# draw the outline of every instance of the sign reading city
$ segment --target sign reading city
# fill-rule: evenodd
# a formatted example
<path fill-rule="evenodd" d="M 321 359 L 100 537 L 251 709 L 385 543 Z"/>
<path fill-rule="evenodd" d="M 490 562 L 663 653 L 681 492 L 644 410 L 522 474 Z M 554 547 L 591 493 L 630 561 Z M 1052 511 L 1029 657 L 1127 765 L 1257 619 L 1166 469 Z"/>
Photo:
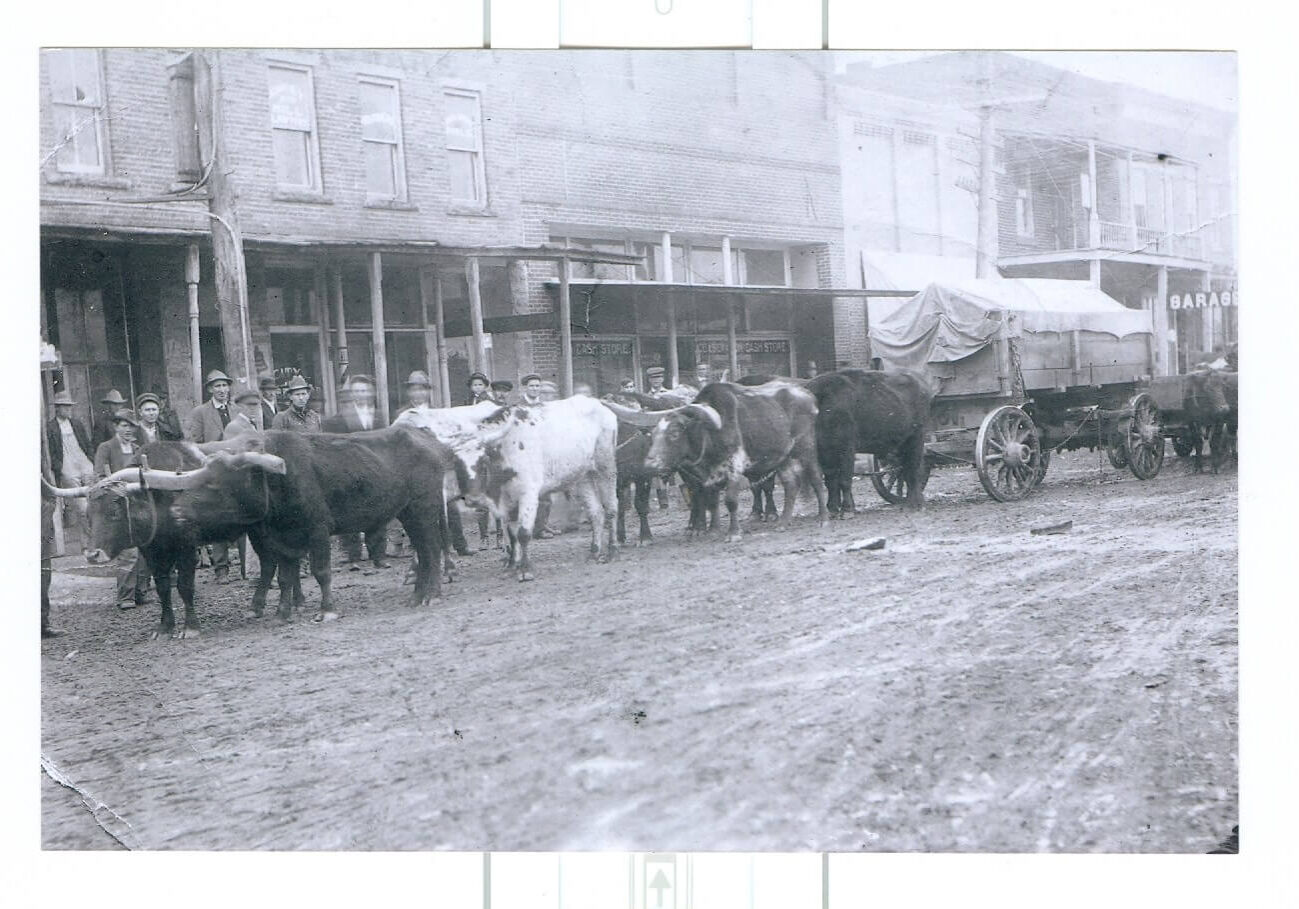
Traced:
<path fill-rule="evenodd" d="M 1168 299 L 1168 305 L 1171 310 L 1188 309 L 1195 309 L 1225 306 L 1238 306 L 1239 292 L 1235 290 L 1218 292 L 1190 292 L 1183 294 L 1171 294 Z"/>

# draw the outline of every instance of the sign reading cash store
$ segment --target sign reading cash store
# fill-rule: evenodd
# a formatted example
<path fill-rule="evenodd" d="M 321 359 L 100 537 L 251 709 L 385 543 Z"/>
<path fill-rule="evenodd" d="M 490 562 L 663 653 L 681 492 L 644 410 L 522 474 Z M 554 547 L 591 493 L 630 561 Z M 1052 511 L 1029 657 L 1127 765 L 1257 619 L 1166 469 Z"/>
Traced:
<path fill-rule="evenodd" d="M 1168 307 L 1173 310 L 1226 306 L 1238 306 L 1239 291 L 1234 290 L 1218 292 L 1190 292 L 1183 294 L 1171 294 L 1168 299 Z"/>

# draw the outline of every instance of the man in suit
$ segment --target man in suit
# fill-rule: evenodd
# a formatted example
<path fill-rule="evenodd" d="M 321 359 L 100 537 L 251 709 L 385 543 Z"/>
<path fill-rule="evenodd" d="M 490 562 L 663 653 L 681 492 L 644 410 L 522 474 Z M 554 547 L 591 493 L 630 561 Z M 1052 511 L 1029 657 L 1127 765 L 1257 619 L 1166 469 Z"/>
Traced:
<path fill-rule="evenodd" d="M 264 427 L 263 420 L 263 401 L 260 393 L 243 384 L 236 386 L 231 397 L 234 404 L 233 415 L 223 431 L 222 438 L 232 438 L 247 432 L 256 431 L 260 432 Z"/>
<path fill-rule="evenodd" d="M 431 383 L 426 373 L 420 370 L 415 370 L 410 373 L 405 385 L 406 393 L 406 405 L 398 412 L 397 416 L 406 411 L 415 407 L 431 406 Z"/>
<path fill-rule="evenodd" d="M 262 411 L 262 427 L 268 429 L 272 427 L 275 417 L 279 411 L 278 392 L 278 385 L 273 375 L 262 375 L 259 380 L 260 400 Z"/>
<path fill-rule="evenodd" d="M 120 410 L 113 416 L 114 437 L 104 442 L 97 448 L 95 458 L 95 472 L 98 477 L 105 477 L 121 469 L 139 464 L 139 445 L 135 442 L 138 422 L 134 414 L 128 410 Z M 116 559 L 117 571 L 116 603 L 119 609 L 128 610 L 143 604 L 148 590 L 150 572 L 142 553 L 138 549 L 132 548 L 123 551 Z"/>
<path fill-rule="evenodd" d="M 349 380 L 345 388 L 345 401 L 337 413 L 322 422 L 322 431 L 329 433 L 349 433 L 365 431 L 378 428 L 374 384 L 368 376 L 356 375 Z M 366 545 L 375 568 L 386 568 L 385 553 L 386 536 L 385 529 L 365 534 Z M 351 533 L 340 535 L 346 557 L 345 561 L 351 564 L 352 570 L 359 570 L 363 557 L 359 535 Z"/>
<path fill-rule="evenodd" d="M 96 477 L 92 460 L 95 450 L 91 444 L 91 437 L 83 422 L 72 415 L 75 403 L 67 390 L 56 393 L 54 400 L 55 417 L 47 423 L 46 434 L 53 475 L 60 486 L 73 487 L 93 484 Z M 88 517 L 88 500 L 84 497 L 63 500 L 70 505 L 82 543 L 83 555 L 89 555 L 90 531 Z"/>
<path fill-rule="evenodd" d="M 229 401 L 231 380 L 223 371 L 216 369 L 209 372 L 204 385 L 205 392 L 210 396 L 208 400 L 194 407 L 185 422 L 185 437 L 196 444 L 221 440 L 224 430 L 232 418 Z M 211 560 L 217 583 L 225 583 L 229 576 L 229 562 L 228 541 L 210 544 Z"/>

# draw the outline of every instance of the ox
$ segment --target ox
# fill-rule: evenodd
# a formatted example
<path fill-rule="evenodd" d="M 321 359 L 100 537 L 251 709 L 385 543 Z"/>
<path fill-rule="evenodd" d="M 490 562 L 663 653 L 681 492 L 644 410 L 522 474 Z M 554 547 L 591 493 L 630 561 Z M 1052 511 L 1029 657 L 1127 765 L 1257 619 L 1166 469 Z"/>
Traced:
<path fill-rule="evenodd" d="M 855 510 L 851 487 L 856 453 L 874 453 L 878 462 L 893 461 L 899 464 L 908 507 L 922 507 L 925 472 L 925 435 L 934 392 L 920 373 L 904 370 L 884 372 L 847 369 L 811 378 L 804 387 L 815 396 L 818 409 L 816 420 L 817 454 L 827 489 L 829 511 L 840 518 Z"/>
<path fill-rule="evenodd" d="M 635 488 L 634 505 L 639 521 L 638 545 L 650 545 L 653 541 L 648 519 L 651 493 L 655 479 L 662 477 L 661 473 L 649 469 L 644 462 L 650 447 L 650 437 L 647 430 L 636 424 L 620 419 L 618 425 L 618 440 L 616 455 L 618 511 L 617 516 L 617 542 L 621 544 L 626 542 L 625 517 L 632 488 Z M 616 392 L 605 396 L 604 400 L 625 409 L 647 411 L 663 411 L 688 403 L 687 399 L 667 393 L 657 396 L 634 392 Z"/>
<path fill-rule="evenodd" d="M 168 634 L 178 639 L 200 635 L 199 622 L 194 602 L 197 545 L 230 539 L 244 532 L 242 527 L 209 524 L 200 530 L 176 521 L 170 512 L 175 499 L 176 473 L 200 468 L 208 454 L 192 443 L 163 441 L 149 444 L 141 450 L 146 468 L 125 468 L 91 486 L 72 489 L 50 488 L 58 496 L 88 495 L 92 545 L 111 558 L 132 547 L 140 548 L 155 582 L 161 606 L 160 622 L 152 637 Z M 254 615 L 261 615 L 272 578 L 273 561 L 260 534 L 253 530 L 248 535 L 263 567 L 253 602 Z M 171 572 L 176 569 L 176 587 L 184 606 L 184 623 L 177 629 L 171 599 Z M 297 601 L 301 599 L 296 570 L 289 580 L 281 582 Z"/>
<path fill-rule="evenodd" d="M 816 459 L 815 428 L 816 400 L 794 382 L 774 381 L 753 388 L 726 383 L 712 383 L 704 387 L 692 403 L 673 410 L 629 418 L 638 422 L 656 421 L 646 466 L 655 471 L 679 470 L 699 486 L 701 505 L 710 491 L 723 490 L 730 519 L 728 540 L 740 540 L 737 512 L 739 489 L 751 482 L 761 482 L 771 476 L 779 477 L 785 492 L 782 520 L 790 519 L 800 484 L 808 482 L 817 499 L 819 521 L 824 525 L 825 513 L 820 471 Z"/>
<path fill-rule="evenodd" d="M 1238 421 L 1237 391 L 1238 387 L 1238 373 L 1222 370 L 1197 370 L 1186 375 L 1183 391 L 1183 407 L 1187 423 L 1187 437 L 1192 449 L 1194 469 L 1198 474 L 1202 470 L 1201 452 L 1205 435 L 1209 440 L 1212 473 L 1217 474 L 1223 461 L 1234 447 Z"/>
<path fill-rule="evenodd" d="M 609 526 L 616 512 L 616 452 L 618 432 L 617 418 L 597 400 L 581 395 L 538 404 L 518 403 L 502 407 L 488 402 L 468 407 L 441 409 L 414 407 L 400 415 L 395 424 L 423 428 L 453 451 L 465 476 L 460 488 L 468 504 L 485 507 L 497 518 L 506 522 L 509 544 L 505 564 L 516 571 L 520 582 L 534 579 L 529 557 L 529 546 L 540 497 L 560 489 L 584 502 L 592 527 L 592 550 L 598 561 L 606 562 L 611 553 Z"/>
<path fill-rule="evenodd" d="M 279 565 L 280 579 L 297 578 L 299 560 L 309 553 L 312 573 L 321 589 L 321 602 L 316 622 L 339 618 L 331 597 L 330 536 L 341 533 L 376 533 L 394 518 L 401 522 L 416 556 L 413 605 L 425 605 L 440 593 L 439 564 L 446 552 L 447 527 L 443 493 L 444 473 L 457 467 L 449 451 L 425 434 L 401 426 L 349 434 L 303 434 L 287 431 L 245 434 L 236 440 L 255 451 L 216 455 L 200 469 L 177 476 L 172 483 L 184 490 L 173 508 L 178 520 L 205 528 L 211 525 L 259 528 Z M 279 617 L 286 620 L 290 615 L 288 587 L 282 580 Z"/>

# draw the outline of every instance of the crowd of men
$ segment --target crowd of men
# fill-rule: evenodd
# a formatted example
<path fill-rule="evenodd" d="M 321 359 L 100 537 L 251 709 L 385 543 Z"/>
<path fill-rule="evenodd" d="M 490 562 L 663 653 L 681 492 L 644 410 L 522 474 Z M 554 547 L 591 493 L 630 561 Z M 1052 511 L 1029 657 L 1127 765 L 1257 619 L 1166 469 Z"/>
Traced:
<path fill-rule="evenodd" d="M 354 375 L 341 387 L 338 412 L 326 418 L 311 406 L 312 384 L 301 375 L 293 375 L 283 390 L 288 406 L 281 402 L 279 382 L 272 376 L 261 376 L 257 389 L 235 382 L 218 368 L 208 373 L 204 385 L 205 400 L 190 411 L 183 423 L 156 389 L 139 395 L 132 405 L 114 388 L 100 400 L 89 429 L 72 413 L 76 403 L 68 391 L 58 391 L 53 400 L 55 415 L 45 430 L 52 474 L 62 487 L 87 486 L 125 467 L 138 465 L 141 448 L 159 440 L 205 443 L 228 438 L 243 431 L 270 429 L 309 433 L 350 433 L 380 428 L 375 383 L 367 375 Z M 467 380 L 466 406 L 484 402 L 537 404 L 556 397 L 555 386 L 534 373 L 521 377 L 518 395 L 512 382 L 473 372 Z M 137 550 L 127 550 L 116 559 L 116 605 L 123 610 L 143 605 L 151 582 L 146 563 Z M 709 367 L 702 363 L 696 368 L 693 386 L 685 382 L 670 390 L 664 387 L 665 369 L 656 366 L 646 370 L 646 393 L 653 396 L 672 394 L 690 397 L 709 381 Z M 393 418 L 408 409 L 432 404 L 432 385 L 426 372 L 415 370 L 406 379 L 404 405 Z M 42 525 L 43 633 L 58 634 L 48 624 L 47 595 L 50 571 L 52 502 L 47 516 L 43 499 Z M 86 559 L 93 560 L 87 498 L 68 499 Z M 207 558 L 218 584 L 228 582 L 230 569 L 229 543 L 208 546 Z M 385 567 L 386 532 L 366 536 L 366 547 L 376 569 Z M 540 506 L 534 535 L 543 539 L 562 531 L 549 523 L 550 500 Z M 341 538 L 347 561 L 356 569 L 363 560 L 359 534 Z M 452 526 L 452 545 L 461 556 L 471 554 L 458 519 Z M 488 548 L 489 518 L 485 511 L 478 512 L 479 550 Z M 574 386 L 574 394 L 593 395 L 590 385 L 581 381 Z M 622 391 L 636 391 L 636 384 L 630 376 L 619 383 Z M 666 489 L 659 485 L 659 507 L 667 507 Z M 500 546 L 501 527 L 497 521 L 496 536 Z"/>

